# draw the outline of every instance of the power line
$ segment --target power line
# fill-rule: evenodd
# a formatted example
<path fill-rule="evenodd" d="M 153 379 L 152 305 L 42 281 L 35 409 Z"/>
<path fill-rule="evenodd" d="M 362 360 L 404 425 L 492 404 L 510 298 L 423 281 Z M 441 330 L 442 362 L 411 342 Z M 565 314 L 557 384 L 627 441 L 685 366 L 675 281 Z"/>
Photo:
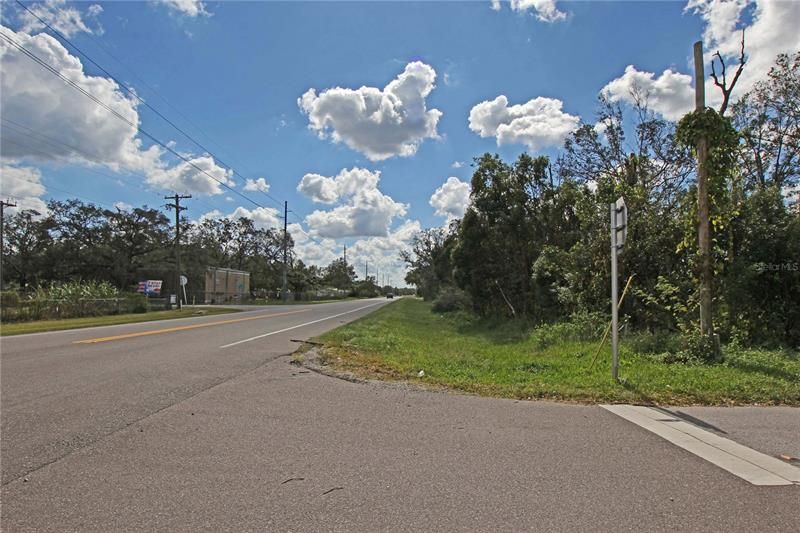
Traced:
<path fill-rule="evenodd" d="M 135 98 L 189 140 L 202 150 L 210 155 L 212 155 L 221 166 L 226 167 L 235 175 L 246 181 L 247 179 L 236 171 L 232 166 L 227 164 L 211 151 L 155 108 L 137 94 L 133 89 L 129 87 L 112 74 L 79 48 L 66 37 L 22 3 L 20 0 L 15 0 L 19 5 L 55 34 L 68 44 L 81 55 L 124 89 L 127 93 Z M 264 191 L 260 191 L 266 196 L 280 206 L 280 202 Z"/>
<path fill-rule="evenodd" d="M 111 113 L 116 117 L 172 154 L 232 192 L 258 207 L 267 208 L 243 194 L 232 187 L 223 181 L 216 178 L 198 166 L 192 161 L 176 151 L 145 130 L 129 120 L 71 80 L 65 77 L 56 69 L 44 61 L 13 39 L 9 37 L 3 32 L 0 36 L 35 62 L 90 99 Z"/>
<path fill-rule="evenodd" d="M 35 62 L 96 103 L 149 139 L 238 196 L 259 207 L 266 209 L 266 207 L 235 189 L 223 181 L 216 178 L 139 126 L 135 124 L 71 80 L 65 77 L 56 69 L 34 54 L 17 41 L 2 33 L 4 39 Z M 127 92 L 201 149 L 213 157 L 221 166 L 226 167 L 235 175 L 242 179 L 248 181 L 236 169 L 222 161 L 219 157 L 189 134 L 182 129 L 142 98 L 131 88 L 125 84 L 89 56 L 57 30 L 24 5 L 20 0 L 16 0 L 18 4 L 90 62 L 113 80 Z M 301 227 L 299 228 L 307 237 L 318 245 L 324 246 Z M 280 206 L 279 201 L 265 191 L 258 191 Z M 294 213 L 300 223 L 303 221 Z"/>
<path fill-rule="evenodd" d="M 324 247 L 325 245 L 316 239 L 310 234 L 302 228 L 302 224 L 303 220 L 293 211 L 288 211 L 298 220 L 299 230 L 308 237 L 311 241 L 320 246 Z"/>
<path fill-rule="evenodd" d="M 82 149 L 49 136 L 5 117 L 0 117 L 0 121 L 10 124 L 15 134 L 21 135 L 56 148 L 59 146 L 65 147 L 84 157 L 87 161 L 98 164 L 102 164 L 102 162 L 93 160 L 93 156 Z M 134 183 L 126 179 L 121 175 L 113 176 L 92 168 L 85 168 L 84 170 L 94 173 L 114 181 L 119 180 L 125 182 L 131 187 L 140 188 L 140 184 Z M 36 153 L 45 158 L 49 158 L 53 155 L 30 145 L 26 145 L 15 140 L 6 138 L 2 141 L 11 143 L 21 147 L 28 151 Z M 200 203 L 210 210 L 216 210 L 215 207 L 204 201 L 197 199 Z M 142 178 L 146 182 L 148 178 L 145 175 L 132 172 L 128 172 L 129 175 Z M 28 131 L 20 131 L 24 129 Z"/>
<path fill-rule="evenodd" d="M 51 189 L 55 191 L 60 192 L 79 199 L 93 203 L 103 205 L 110 208 L 114 207 L 102 201 L 93 200 L 84 196 L 76 194 L 76 193 L 62 189 L 49 185 L 45 185 L 40 182 L 31 181 L 18 176 L 4 176 L 4 180 L 7 179 L 12 179 L 23 182 L 41 186 L 47 189 Z"/>
<path fill-rule="evenodd" d="M 91 160 L 90 156 L 78 148 L 57 140 L 5 118 L 0 118 L 0 120 L 28 129 L 31 133 L 17 130 L 15 133 L 52 146 L 61 145 L 76 151 L 79 154 L 85 157 L 90 162 L 99 163 Z M 5 138 L 3 142 L 14 144 L 30 152 L 35 153 L 44 158 L 52 157 L 52 155 L 35 147 L 20 142 L 15 139 L 11 139 Z M 128 186 L 139 189 L 141 184 L 134 183 L 126 179 L 120 175 L 114 176 L 104 173 L 92 168 L 84 168 L 83 170 L 88 171 L 114 181 L 118 180 L 128 184 Z M 40 184 L 47 188 L 70 195 L 82 200 L 103 205 L 110 207 L 107 203 L 96 201 L 56 187 L 51 185 Z M 201 201 L 199 202 L 211 211 L 217 209 L 206 202 Z M 146 180 L 146 176 L 140 175 L 132 172 L 131 175 L 140 177 Z M 34 137 L 34 135 L 42 138 L 40 139 Z"/>

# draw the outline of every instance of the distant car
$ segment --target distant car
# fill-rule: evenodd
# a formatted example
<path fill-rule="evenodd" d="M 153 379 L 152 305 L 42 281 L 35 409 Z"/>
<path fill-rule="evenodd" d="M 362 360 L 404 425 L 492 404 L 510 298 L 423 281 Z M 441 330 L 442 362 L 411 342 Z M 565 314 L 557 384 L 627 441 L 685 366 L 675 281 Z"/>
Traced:
<path fill-rule="evenodd" d="M 394 296 L 393 293 L 387 293 L 386 296 L 387 299 L 391 299 L 395 297 Z"/>

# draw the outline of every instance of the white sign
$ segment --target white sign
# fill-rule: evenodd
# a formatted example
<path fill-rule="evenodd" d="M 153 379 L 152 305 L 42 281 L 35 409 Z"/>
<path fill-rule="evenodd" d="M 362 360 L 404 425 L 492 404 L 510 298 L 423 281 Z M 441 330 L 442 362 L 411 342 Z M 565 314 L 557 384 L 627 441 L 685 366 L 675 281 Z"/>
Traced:
<path fill-rule="evenodd" d="M 616 240 L 616 245 L 620 248 L 625 244 L 627 235 L 627 220 L 628 216 L 627 207 L 622 197 L 619 197 L 615 204 L 615 218 Z"/>
<path fill-rule="evenodd" d="M 182 275 L 180 275 L 180 284 L 181 286 L 185 286 L 188 282 L 188 278 L 186 276 Z"/>

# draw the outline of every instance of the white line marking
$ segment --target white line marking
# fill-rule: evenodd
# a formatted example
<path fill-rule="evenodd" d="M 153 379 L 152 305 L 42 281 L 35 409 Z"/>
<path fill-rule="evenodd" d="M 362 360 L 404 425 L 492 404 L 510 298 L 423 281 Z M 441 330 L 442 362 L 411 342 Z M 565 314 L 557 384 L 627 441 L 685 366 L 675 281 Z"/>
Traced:
<path fill-rule="evenodd" d="M 383 301 L 372 304 L 348 311 L 294 326 L 245 339 L 221 346 L 220 348 L 226 348 L 249 342 L 255 340 L 270 336 L 317 323 L 335 318 L 385 303 Z"/>
<path fill-rule="evenodd" d="M 243 316 L 256 313 L 275 310 L 284 306 L 275 305 L 253 310 L 243 310 L 239 312 L 214 314 L 210 315 L 194 315 L 185 317 L 149 320 L 148 321 L 85 327 L 81 327 L 33 333 L 7 335 L 0 337 L 4 342 L 16 338 L 23 338 L 35 336 L 41 336 L 74 333 L 80 334 L 94 330 L 140 326 L 144 327 L 158 323 L 171 322 L 178 323 L 189 320 L 208 319 L 225 315 L 230 315 Z M 183 306 L 188 310 L 193 306 Z"/>
<path fill-rule="evenodd" d="M 763 485 L 770 486 L 800 484 L 800 469 L 735 442 L 702 429 L 678 418 L 644 406 L 622 405 L 601 405 L 600 407 L 641 427 L 754 485 Z"/>

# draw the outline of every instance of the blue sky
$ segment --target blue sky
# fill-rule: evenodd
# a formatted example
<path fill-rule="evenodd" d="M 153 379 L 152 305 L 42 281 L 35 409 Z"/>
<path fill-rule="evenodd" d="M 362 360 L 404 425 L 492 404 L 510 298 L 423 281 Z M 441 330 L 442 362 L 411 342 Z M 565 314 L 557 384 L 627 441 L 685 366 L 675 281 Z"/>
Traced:
<path fill-rule="evenodd" d="M 691 43 L 703 37 L 709 53 L 719 48 L 726 56 L 735 56 L 739 28 L 746 27 L 753 42 L 750 81 L 763 74 L 777 52 L 800 47 L 792 27 L 800 26 L 797 3 L 693 0 L 686 2 L 574 2 L 531 0 L 495 5 L 489 0 L 464 2 L 144 2 L 49 2 L 25 4 L 57 28 L 92 58 L 211 151 L 201 168 L 267 209 L 258 211 L 260 224 L 275 225 L 278 203 L 288 199 L 298 252 L 306 261 L 327 264 L 346 243 L 356 261 L 372 260 L 399 281 L 403 274 L 396 255 L 416 229 L 440 225 L 463 212 L 471 173 L 469 163 L 484 152 L 497 152 L 510 161 L 524 151 L 556 157 L 564 137 L 581 120 L 591 123 L 601 89 L 625 103 L 634 84 L 652 92 L 652 109 L 670 119 L 687 110 L 691 100 Z M 4 41 L 2 115 L 15 122 L 3 121 L 3 195 L 19 197 L 25 206 L 41 208 L 41 200 L 77 197 L 107 205 L 159 205 L 174 190 L 195 195 L 187 203 L 189 218 L 250 213 L 256 206 L 195 171 L 152 143 L 76 92 L 38 66 Z M 116 105 L 148 131 L 197 164 L 204 152 L 148 109 L 109 82 L 98 88 L 91 83 L 107 76 L 61 41 L 64 50 L 49 56 L 57 45 L 40 37 L 44 30 L 13 2 L 3 2 L 3 31 L 60 69 L 83 69 L 77 81 Z M 383 105 L 380 117 L 360 115 L 351 107 L 366 94 L 360 87 L 371 87 Z M 384 88 L 406 72 L 407 92 L 389 98 Z M 241 177 L 266 180 L 268 193 L 247 189 Z M 80 153 L 53 149 L 55 141 L 79 146 Z M 50 143 L 31 145 L 32 135 L 49 135 Z M 313 88 L 306 106 L 297 102 Z"/>

